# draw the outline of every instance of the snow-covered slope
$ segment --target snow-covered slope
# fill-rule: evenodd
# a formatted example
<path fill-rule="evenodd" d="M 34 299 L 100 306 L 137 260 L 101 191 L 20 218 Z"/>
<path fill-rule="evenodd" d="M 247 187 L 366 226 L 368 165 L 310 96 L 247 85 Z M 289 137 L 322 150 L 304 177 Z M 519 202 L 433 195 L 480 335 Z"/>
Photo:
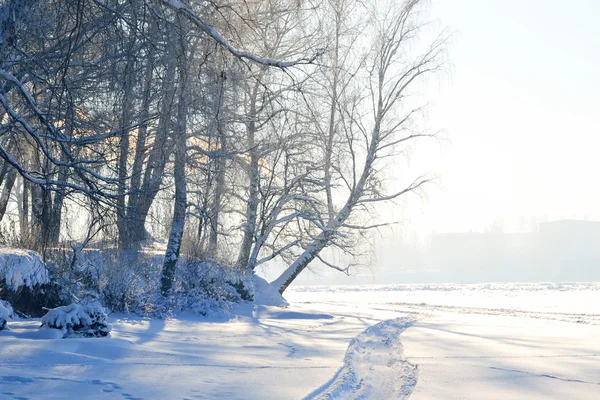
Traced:
<path fill-rule="evenodd" d="M 336 316 L 302 307 L 287 309 L 262 306 L 259 318 L 239 317 L 225 321 L 210 320 L 198 317 L 183 317 L 165 320 L 151 320 L 120 315 L 108 317 L 112 327 L 111 338 L 62 338 L 62 331 L 39 328 L 40 320 L 11 322 L 11 330 L 0 332 L 0 398 L 59 399 L 81 398 L 84 393 L 86 399 L 199 399 L 300 399 L 330 379 L 342 364 L 345 351 L 351 339 L 377 321 L 368 317 Z"/>

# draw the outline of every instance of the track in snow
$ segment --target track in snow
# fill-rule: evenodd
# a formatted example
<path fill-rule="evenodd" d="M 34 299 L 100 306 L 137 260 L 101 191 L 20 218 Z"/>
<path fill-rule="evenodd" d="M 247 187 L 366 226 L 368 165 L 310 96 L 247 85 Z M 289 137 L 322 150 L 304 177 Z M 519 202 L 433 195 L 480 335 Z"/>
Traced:
<path fill-rule="evenodd" d="M 365 399 L 369 398 L 388 399 L 405 399 L 410 395 L 417 382 L 417 367 L 406 361 L 403 357 L 403 349 L 399 339 L 401 333 L 416 321 L 413 319 L 403 317 L 384 321 L 368 328 L 350 342 L 344 360 L 344 364 L 332 379 L 324 385 L 309 395 L 306 399 Z"/>

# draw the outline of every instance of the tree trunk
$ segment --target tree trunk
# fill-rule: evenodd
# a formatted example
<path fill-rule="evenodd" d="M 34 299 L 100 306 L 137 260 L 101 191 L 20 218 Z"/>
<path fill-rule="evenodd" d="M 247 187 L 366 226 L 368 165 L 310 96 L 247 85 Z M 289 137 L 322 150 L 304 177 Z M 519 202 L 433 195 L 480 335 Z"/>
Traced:
<path fill-rule="evenodd" d="M 134 159 L 132 168 L 129 198 L 129 205 L 136 203 L 135 198 L 138 194 L 140 187 L 143 172 L 142 170 L 146 152 L 146 141 L 148 133 L 148 126 L 147 121 L 150 116 L 151 99 L 155 51 L 153 46 L 149 46 L 147 58 L 141 109 L 140 118 L 141 125 L 138 130 L 136 141 Z"/>
<path fill-rule="evenodd" d="M 249 177 L 249 190 L 248 199 L 246 207 L 246 220 L 243 227 L 243 234 L 240 250 L 236 264 L 241 267 L 248 266 L 249 261 L 255 236 L 258 205 L 258 185 L 259 183 L 258 156 L 253 148 L 250 154 Z"/>
<path fill-rule="evenodd" d="M 49 191 L 40 185 L 36 185 L 31 189 L 32 211 L 32 232 L 34 236 L 35 244 L 41 248 L 45 248 L 48 242 L 49 236 L 49 227 L 50 223 L 49 219 L 52 199 Z"/>
<path fill-rule="evenodd" d="M 25 240 L 29 237 L 30 233 L 29 224 L 29 189 L 30 185 L 28 181 L 23 178 L 22 181 L 22 190 L 19 211 L 20 235 L 21 241 Z"/>
<path fill-rule="evenodd" d="M 246 128 L 247 138 L 247 146 L 249 150 L 250 160 L 248 167 L 248 200 L 246 206 L 246 220 L 243 227 L 243 235 L 240 250 L 236 264 L 241 267 L 248 266 L 250 256 L 255 235 L 258 205 L 259 173 L 259 155 L 256 146 L 256 103 L 259 84 L 258 79 L 252 90 L 251 96 L 249 100 L 249 111 L 248 115 L 249 121 Z"/>
<path fill-rule="evenodd" d="M 180 38 L 179 65 L 179 81 L 180 89 L 177 114 L 177 126 L 173 133 L 174 149 L 174 167 L 175 197 L 173 217 L 166 251 L 163 264 L 161 284 L 161 294 L 166 297 L 170 292 L 173 284 L 176 267 L 179 256 L 185 225 L 187 200 L 186 179 L 185 175 L 186 159 L 187 101 L 187 69 L 185 40 L 183 36 Z M 178 24 L 183 24 L 180 19 Z"/>
<path fill-rule="evenodd" d="M 227 140 L 222 121 L 224 91 L 225 79 L 224 74 L 221 74 L 221 84 L 217 107 L 217 136 L 219 152 L 222 153 L 216 160 L 216 179 L 213 200 L 210 208 L 209 225 L 210 230 L 209 234 L 208 251 L 208 257 L 214 259 L 217 253 L 219 221 L 225 185 L 226 159 L 224 154 L 227 150 Z"/>
<path fill-rule="evenodd" d="M 55 245 L 59 243 L 60 237 L 62 218 L 62 207 L 64 203 L 65 195 L 64 191 L 60 191 L 55 193 L 49 218 L 50 222 L 48 229 L 48 240 L 49 244 Z"/>
<path fill-rule="evenodd" d="M 117 209 L 117 228 L 119 236 L 119 245 L 121 249 L 128 248 L 130 244 L 130 234 L 128 230 L 126 202 L 128 174 L 127 166 L 130 152 L 129 148 L 130 142 L 130 128 L 132 121 L 132 116 L 134 107 L 133 88 L 134 73 L 133 72 L 135 61 L 133 53 L 133 48 L 136 42 L 136 32 L 133 32 L 129 40 L 126 51 L 127 51 L 125 70 L 123 74 L 123 95 L 121 107 L 121 112 L 120 125 L 121 133 L 119 150 L 118 173 L 118 196 L 116 201 Z"/>
<path fill-rule="evenodd" d="M 6 179 L 5 180 L 4 185 L 0 199 L 0 221 L 2 221 L 6 211 L 7 206 L 9 201 L 13 186 L 17 176 L 17 172 L 14 168 L 10 168 L 10 169 L 6 175 Z"/>
<path fill-rule="evenodd" d="M 175 60 L 173 56 L 172 41 L 169 34 L 167 40 L 166 69 L 164 75 L 161 92 L 164 93 L 161 103 L 158 124 L 153 144 L 148 159 L 141 186 L 135 196 L 130 197 L 130 202 L 127 208 L 127 237 L 123 239 L 127 248 L 148 238 L 148 233 L 145 228 L 145 222 L 154 199 L 159 191 L 167 161 L 171 152 L 171 147 L 168 143 L 172 110 L 176 86 L 175 81 Z"/>
<path fill-rule="evenodd" d="M 325 143 L 324 182 L 327 201 L 328 220 L 334 219 L 334 210 L 332 190 L 332 177 L 331 172 L 332 168 L 333 146 L 336 129 L 336 112 L 338 105 L 338 90 L 340 70 L 339 69 L 339 42 L 341 31 L 341 10 L 337 9 L 335 15 L 335 41 L 332 70 L 333 76 L 331 100 L 328 131 Z"/>
<path fill-rule="evenodd" d="M 316 257 L 320 252 L 322 250 L 329 244 L 332 234 L 323 232 L 318 238 L 314 240 L 298 258 L 274 281 L 270 283 L 282 294 L 293 281 Z"/>
<path fill-rule="evenodd" d="M 355 186 L 350 193 L 344 206 L 337 214 L 334 219 L 330 220 L 323 231 L 307 246 L 305 250 L 276 280 L 271 283 L 282 294 L 293 281 L 317 256 L 324 248 L 328 246 L 342 225 L 344 224 L 363 195 L 368 180 L 372 173 L 372 169 L 379 143 L 379 136 L 381 120 L 381 113 L 377 113 L 376 122 L 371 135 L 371 142 L 368 149 L 367 155 L 360 178 Z"/>

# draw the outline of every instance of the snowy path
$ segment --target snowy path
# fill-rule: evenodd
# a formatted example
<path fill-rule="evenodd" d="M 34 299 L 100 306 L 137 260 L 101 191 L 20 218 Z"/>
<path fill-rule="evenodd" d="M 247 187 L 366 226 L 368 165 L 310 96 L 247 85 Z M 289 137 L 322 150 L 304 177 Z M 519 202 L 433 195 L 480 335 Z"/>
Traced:
<path fill-rule="evenodd" d="M 406 318 L 399 318 L 383 321 L 367 329 L 350 342 L 344 361 L 344 365 L 328 383 L 307 397 L 309 399 L 405 399 L 410 395 L 416 383 L 416 367 L 403 358 L 402 345 L 399 339 L 402 332 L 413 324 L 414 320 Z"/>

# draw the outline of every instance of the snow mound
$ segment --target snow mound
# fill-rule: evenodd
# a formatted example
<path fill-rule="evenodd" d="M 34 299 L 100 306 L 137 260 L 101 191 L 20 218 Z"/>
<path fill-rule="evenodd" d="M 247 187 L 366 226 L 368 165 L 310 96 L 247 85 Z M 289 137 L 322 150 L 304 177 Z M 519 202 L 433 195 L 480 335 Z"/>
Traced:
<path fill-rule="evenodd" d="M 275 287 L 270 284 L 264 279 L 256 275 L 252 277 L 254 288 L 254 300 L 255 304 L 269 306 L 286 307 L 290 305 L 281 295 Z"/>
<path fill-rule="evenodd" d="M 367 329 L 350 342 L 344 360 L 344 364 L 332 379 L 307 397 L 309 399 L 405 399 L 409 397 L 415 387 L 417 379 L 416 371 L 417 367 L 411 364 L 404 359 L 402 354 L 403 348 L 399 340 L 400 334 L 414 323 L 413 319 L 404 317 L 381 322 Z"/>
<path fill-rule="evenodd" d="M 9 319 L 13 319 L 14 315 L 13 310 L 9 303 L 5 301 L 1 300 L 0 301 L 0 331 L 4 329 L 6 326 L 7 322 Z"/>
<path fill-rule="evenodd" d="M 0 283 L 4 280 L 6 287 L 16 292 L 20 287 L 24 286 L 30 288 L 37 285 L 50 283 L 48 271 L 40 255 L 35 252 L 27 250 L 8 247 L 4 246 L 0 246 Z"/>
<path fill-rule="evenodd" d="M 109 335 L 112 328 L 106 322 L 107 313 L 104 308 L 99 305 L 88 305 L 86 306 L 73 303 L 67 306 L 58 307 L 50 310 L 42 319 L 42 326 L 49 328 L 61 330 L 64 338 L 69 337 L 101 337 Z"/>

